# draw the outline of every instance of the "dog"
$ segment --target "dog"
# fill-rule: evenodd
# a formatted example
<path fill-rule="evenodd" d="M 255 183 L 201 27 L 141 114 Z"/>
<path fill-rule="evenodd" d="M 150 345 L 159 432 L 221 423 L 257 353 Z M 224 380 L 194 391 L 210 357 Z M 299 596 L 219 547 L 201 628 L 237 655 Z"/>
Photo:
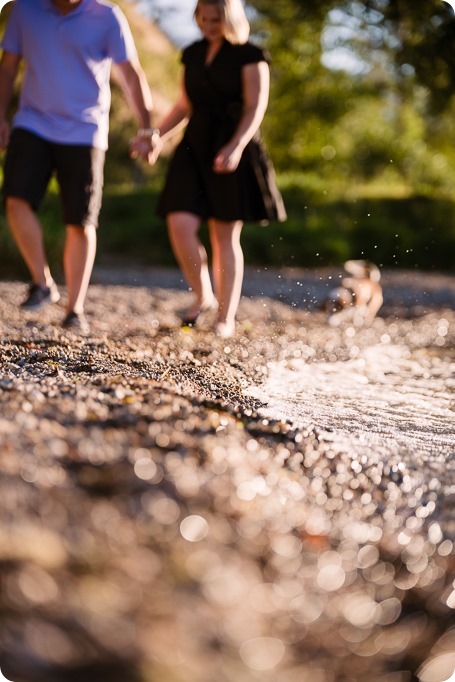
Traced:
<path fill-rule="evenodd" d="M 328 323 L 332 326 L 337 326 L 348 321 L 356 326 L 371 324 L 383 303 L 383 291 L 380 283 L 381 275 L 379 268 L 370 261 L 362 260 L 349 260 L 344 263 L 344 269 L 349 276 L 343 277 L 339 286 L 331 290 L 321 307 L 328 315 Z"/>

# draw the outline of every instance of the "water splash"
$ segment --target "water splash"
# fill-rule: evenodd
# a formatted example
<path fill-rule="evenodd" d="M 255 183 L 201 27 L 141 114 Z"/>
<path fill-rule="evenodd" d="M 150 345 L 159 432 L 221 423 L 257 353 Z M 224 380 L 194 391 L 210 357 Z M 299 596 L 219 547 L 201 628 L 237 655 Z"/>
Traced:
<path fill-rule="evenodd" d="M 447 353 L 424 349 L 410 350 L 406 346 L 381 344 L 364 349 L 357 358 L 346 361 L 324 362 L 309 362 L 299 359 L 286 363 L 277 363 L 271 367 L 268 379 L 264 385 L 249 389 L 249 394 L 267 403 L 264 415 L 276 419 L 290 419 L 299 426 L 313 424 L 323 431 L 325 439 L 335 440 L 342 450 L 363 451 L 368 447 L 383 455 L 394 452 L 418 454 L 441 460 L 454 452 L 454 363 Z"/>

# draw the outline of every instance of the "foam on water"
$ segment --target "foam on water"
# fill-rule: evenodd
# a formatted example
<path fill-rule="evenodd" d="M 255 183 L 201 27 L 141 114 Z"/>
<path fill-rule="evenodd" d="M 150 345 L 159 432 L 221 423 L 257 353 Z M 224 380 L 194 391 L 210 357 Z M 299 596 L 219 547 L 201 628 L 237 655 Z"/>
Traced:
<path fill-rule="evenodd" d="M 262 386 L 251 388 L 248 393 L 268 405 L 260 411 L 268 418 L 287 419 L 302 427 L 312 424 L 324 433 L 324 439 L 336 441 L 340 448 L 358 451 L 367 447 L 381 454 L 411 452 L 440 460 L 455 452 L 454 392 L 455 384 L 454 374 L 455 364 L 446 353 L 424 349 L 412 351 L 405 346 L 380 344 L 364 349 L 355 359 L 335 362 L 306 362 L 302 360 L 276 364 L 270 368 L 268 380 Z"/>

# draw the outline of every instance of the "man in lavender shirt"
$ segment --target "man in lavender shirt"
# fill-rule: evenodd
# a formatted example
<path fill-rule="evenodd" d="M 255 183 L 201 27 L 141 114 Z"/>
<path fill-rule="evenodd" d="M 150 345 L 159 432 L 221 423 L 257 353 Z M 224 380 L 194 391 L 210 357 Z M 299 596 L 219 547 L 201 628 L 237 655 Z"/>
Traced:
<path fill-rule="evenodd" d="M 106 0 L 15 0 L 12 6 L 1 46 L 3 50 L 0 66 L 0 148 L 7 148 L 4 172 L 3 196 L 8 224 L 31 275 L 32 283 L 22 307 L 31 311 L 59 300 L 60 294 L 50 272 L 43 244 L 42 229 L 36 213 L 54 172 L 58 181 L 66 236 L 63 259 L 67 297 L 66 315 L 62 326 L 87 334 L 89 327 L 83 311 L 96 251 L 96 232 L 102 196 L 104 160 L 107 147 L 110 101 L 110 71 L 113 64 L 125 95 L 139 123 L 138 138 L 142 138 L 141 155 L 153 154 L 155 132 L 151 128 L 152 99 L 126 18 L 118 6 Z M 13 118 L 11 133 L 7 115 L 19 67 L 22 59 L 25 67 L 18 108 Z"/>

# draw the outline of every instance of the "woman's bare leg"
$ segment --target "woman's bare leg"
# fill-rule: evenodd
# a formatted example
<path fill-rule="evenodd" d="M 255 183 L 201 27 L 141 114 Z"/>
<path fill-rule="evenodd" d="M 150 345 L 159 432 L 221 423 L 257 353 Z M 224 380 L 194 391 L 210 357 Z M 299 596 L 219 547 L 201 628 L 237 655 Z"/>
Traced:
<path fill-rule="evenodd" d="M 197 215 L 183 212 L 173 212 L 168 215 L 167 219 L 169 235 L 173 252 L 185 278 L 195 297 L 194 303 L 185 315 L 189 319 L 195 318 L 202 311 L 210 307 L 213 303 L 214 298 L 208 266 L 207 253 L 198 236 L 201 220 Z"/>
<path fill-rule="evenodd" d="M 243 225 L 242 221 L 230 222 L 225 222 L 212 219 L 209 223 L 210 236 L 213 256 L 213 275 L 215 287 L 215 291 L 219 304 L 217 320 L 217 332 L 223 336 L 229 336 L 235 331 L 235 318 L 241 294 L 244 270 L 244 259 L 240 241 L 241 232 Z"/>

